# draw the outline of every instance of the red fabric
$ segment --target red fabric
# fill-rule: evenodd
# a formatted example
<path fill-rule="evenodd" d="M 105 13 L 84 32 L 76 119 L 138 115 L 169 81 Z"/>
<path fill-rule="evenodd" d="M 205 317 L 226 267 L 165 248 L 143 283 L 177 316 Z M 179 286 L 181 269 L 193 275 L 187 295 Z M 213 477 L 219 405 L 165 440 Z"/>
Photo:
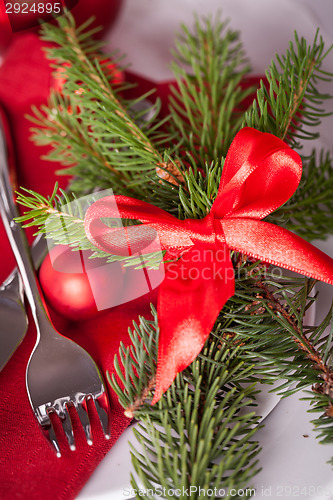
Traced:
<path fill-rule="evenodd" d="M 160 286 L 157 308 L 160 328 L 156 388 L 152 404 L 158 401 L 177 375 L 193 361 L 201 350 L 221 309 L 234 292 L 234 273 L 228 249 L 239 251 L 248 255 L 329 283 L 333 285 L 333 260 L 315 247 L 289 231 L 261 220 L 287 201 L 294 193 L 301 179 L 302 167 L 300 156 L 276 136 L 247 127 L 238 132 L 229 149 L 225 162 L 217 196 L 209 213 L 201 220 L 190 219 L 180 220 L 161 209 L 148 203 L 123 196 L 108 196 L 97 201 L 88 208 L 85 218 L 86 234 L 93 244 L 104 251 L 121 255 L 134 253 L 141 243 L 140 252 L 152 241 L 151 228 L 156 232 L 158 243 L 162 250 L 166 250 L 165 260 L 179 258 L 177 262 L 168 265 L 164 280 Z M 116 217 L 139 220 L 143 225 L 126 228 L 110 228 L 103 223 L 102 217 Z"/>
<path fill-rule="evenodd" d="M 36 333 L 31 316 L 29 316 L 29 330 L 22 344 L 0 374 L 0 498 L 7 499 L 23 498 L 33 500 L 44 498 L 69 500 L 75 497 L 95 468 L 129 423 L 115 398 L 111 393 L 111 440 L 107 442 L 101 434 L 98 422 L 93 422 L 94 446 L 88 447 L 79 425 L 74 427 L 78 450 L 72 453 L 62 440 L 62 458 L 58 460 L 44 439 L 31 410 L 25 387 L 25 371 L 27 362 L 35 341 Z M 15 145 L 18 185 L 33 189 L 45 195 L 52 193 L 55 180 L 54 172 L 60 165 L 42 160 L 41 156 L 47 153 L 48 147 L 36 147 L 29 139 L 29 128 L 33 125 L 23 117 L 29 112 L 32 104 L 39 106 L 45 102 L 52 82 L 51 71 L 42 51 L 42 44 L 34 34 L 20 36 L 13 43 L 0 70 L 0 104 L 6 112 L 12 131 Z M 58 330 L 80 344 L 92 355 L 103 372 L 112 371 L 114 354 L 118 351 L 120 341 L 128 343 L 127 328 L 138 315 L 149 316 L 149 302 L 156 302 L 156 295 L 152 293 L 111 310 L 83 323 L 70 323 L 52 313 L 52 317 Z M 0 263 L 0 282 L 5 279 L 14 266 L 14 259 L 0 221 L 1 258 Z M 156 86 L 151 82 L 127 73 L 128 81 L 139 81 L 139 94 Z M 166 110 L 165 98 L 169 89 L 169 82 L 158 86 L 156 94 L 163 99 L 163 109 Z M 60 185 L 66 187 L 67 177 L 59 177 Z M 110 477 L 117 471 L 110 471 Z"/>

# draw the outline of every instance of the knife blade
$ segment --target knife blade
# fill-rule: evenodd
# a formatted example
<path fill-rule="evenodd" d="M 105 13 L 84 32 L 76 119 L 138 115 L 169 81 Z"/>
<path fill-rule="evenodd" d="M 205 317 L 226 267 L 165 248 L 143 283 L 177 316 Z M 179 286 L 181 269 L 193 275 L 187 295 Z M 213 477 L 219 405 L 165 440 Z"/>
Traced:
<path fill-rule="evenodd" d="M 28 327 L 28 320 L 24 304 L 24 295 L 22 281 L 16 267 L 10 274 L 0 287 L 0 373 L 21 343 L 26 334 Z M 32 255 L 34 263 L 36 269 L 38 269 L 47 252 L 47 243 L 43 235 L 39 235 L 32 244 Z"/>

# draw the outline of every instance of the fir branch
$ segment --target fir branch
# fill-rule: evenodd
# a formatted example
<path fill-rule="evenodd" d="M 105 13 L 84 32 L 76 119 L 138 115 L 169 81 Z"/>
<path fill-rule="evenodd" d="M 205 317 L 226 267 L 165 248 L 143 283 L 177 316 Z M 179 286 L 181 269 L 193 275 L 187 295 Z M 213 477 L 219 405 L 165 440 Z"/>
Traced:
<path fill-rule="evenodd" d="M 327 395 L 322 392 L 317 392 L 315 399 L 310 391 L 308 397 L 304 397 L 301 399 L 310 401 L 311 408 L 307 411 L 311 414 L 315 413 L 319 413 L 321 415 L 319 417 L 315 418 L 311 421 L 314 426 L 318 439 L 321 444 L 332 444 L 333 440 L 333 429 L 332 425 L 333 415 L 333 410 L 332 395 Z M 333 467 L 333 458 L 329 462 Z"/>
<path fill-rule="evenodd" d="M 323 117 L 330 115 L 322 106 L 327 99 L 331 98 L 331 95 L 321 93 L 316 86 L 319 80 L 332 81 L 333 74 L 323 70 L 322 65 L 324 60 L 331 48 L 325 52 L 324 42 L 317 32 L 312 45 L 308 45 L 304 38 L 299 39 L 295 31 L 295 43 L 290 42 L 286 55 L 281 57 L 276 54 L 276 61 L 273 60 L 266 74 L 268 82 L 268 89 L 262 81 L 261 86 L 257 93 L 257 100 L 253 102 L 252 109 L 246 113 L 244 124 L 265 132 L 269 132 L 286 141 L 294 148 L 301 148 L 300 141 L 304 139 L 314 139 L 318 138 L 318 132 L 311 130 L 319 125 Z"/>
<path fill-rule="evenodd" d="M 73 97 L 71 100 L 58 93 L 53 92 L 50 97 L 49 103 L 49 107 L 43 106 L 39 109 L 34 106 L 31 108 L 35 116 L 29 116 L 30 121 L 39 127 L 37 128 L 32 128 L 33 138 L 36 144 L 40 146 L 52 144 L 52 151 L 42 158 L 56 162 L 61 161 L 63 165 L 72 167 L 57 172 L 61 175 L 73 173 L 77 173 L 77 166 L 73 167 L 79 162 L 81 171 L 85 172 L 84 185 L 84 192 L 90 185 L 94 185 L 95 175 L 89 184 L 89 171 L 98 170 L 99 174 L 99 184 L 102 186 L 110 183 L 111 179 L 115 181 L 119 179 L 122 185 L 130 180 L 126 173 L 120 171 L 109 162 L 104 156 L 100 149 L 98 142 L 91 139 L 86 127 L 82 123 L 81 111 L 78 108 L 78 104 Z M 110 172 L 114 175 L 110 178 Z"/>
<path fill-rule="evenodd" d="M 84 216 L 82 202 L 74 197 L 70 198 L 66 192 L 60 189 L 58 193 L 58 186 L 56 182 L 54 190 L 51 196 L 45 197 L 33 191 L 22 188 L 22 192 L 17 193 L 17 203 L 30 209 L 22 215 L 16 218 L 16 221 L 20 223 L 25 227 L 37 226 L 38 230 L 35 234 L 42 233 L 56 244 L 63 244 L 68 245 L 74 250 L 90 250 L 97 251 L 98 249 L 90 242 L 86 236 L 84 228 Z"/>
<path fill-rule="evenodd" d="M 152 320 L 148 320 L 140 316 L 140 324 L 133 322 L 134 330 L 129 329 L 129 334 L 131 343 L 131 347 L 125 347 L 123 343 L 120 344 L 119 352 L 119 356 L 115 356 L 114 360 L 116 376 L 107 374 L 108 381 L 116 393 L 120 402 L 125 409 L 125 415 L 132 419 L 142 407 L 150 408 L 146 404 L 150 399 L 151 392 L 154 388 L 154 384 L 156 372 L 157 348 L 158 336 L 157 313 L 152 305 Z"/>
<path fill-rule="evenodd" d="M 33 108 L 34 116 L 29 118 L 39 127 L 33 129 L 33 138 L 37 144 L 52 145 L 52 151 L 46 158 L 70 167 L 59 172 L 75 176 L 69 188 L 79 196 L 96 188 L 104 189 L 111 186 L 116 190 L 141 198 L 152 196 L 151 182 L 154 177 L 158 179 L 156 168 L 167 170 L 166 137 L 161 134 L 161 128 L 165 121 L 158 118 L 160 103 L 146 106 L 143 112 L 142 107 L 149 97 L 147 94 L 129 102 L 120 95 L 126 85 L 113 85 L 110 81 L 110 71 L 100 52 L 100 44 L 93 41 L 84 30 L 76 27 L 73 17 L 69 14 L 58 19 L 60 27 L 43 24 L 43 40 L 59 45 L 46 50 L 54 67 L 62 70 L 60 74 L 63 81 L 62 93 L 53 92 L 48 105 L 39 109 Z M 116 58 L 111 64 L 117 64 Z M 169 145 L 172 138 L 168 137 Z M 143 114 L 146 118 L 143 123 Z M 171 184 L 170 189 L 175 189 Z"/>
<path fill-rule="evenodd" d="M 246 381 L 250 367 L 245 367 L 237 356 L 239 348 L 225 345 L 221 348 L 218 342 L 209 341 L 203 351 L 203 356 L 195 362 L 179 376 L 158 404 L 158 408 L 150 407 L 152 384 L 156 370 L 158 332 L 156 311 L 152 309 L 153 321 L 148 321 L 140 317 L 140 325 L 134 324 L 134 331 L 130 333 L 132 346 L 125 348 L 122 344 L 118 357 L 114 358 L 117 376 L 107 377 L 125 409 L 125 414 L 138 418 L 142 422 L 135 434 L 141 446 L 133 448 L 132 459 L 135 471 L 140 478 L 146 490 L 153 490 L 160 486 L 167 489 L 174 488 L 186 489 L 192 487 L 192 498 L 200 498 L 199 494 L 194 491 L 195 487 L 218 489 L 232 487 L 244 487 L 258 471 L 256 457 L 259 451 L 258 445 L 252 438 L 257 430 L 258 418 L 249 407 L 254 402 L 256 390 L 253 384 L 242 388 L 237 381 Z M 136 480 L 132 475 L 132 487 L 137 488 Z"/>
<path fill-rule="evenodd" d="M 266 220 L 280 224 L 295 232 L 307 240 L 322 239 L 333 233 L 333 163 L 331 153 L 322 151 L 318 154 L 313 150 L 311 158 L 303 162 L 303 170 L 301 183 L 292 198 L 285 204 L 266 219 Z"/>
<path fill-rule="evenodd" d="M 255 404 L 256 384 L 280 381 L 279 390 L 284 396 L 313 385 L 312 398 L 314 410 L 322 413 L 316 424 L 322 442 L 332 442 L 332 333 L 325 333 L 332 313 L 317 327 L 302 326 L 304 313 L 314 300 L 310 295 L 312 280 L 278 277 L 272 272 L 262 276 L 257 265 L 235 257 L 236 293 L 226 304 L 203 350 L 193 364 L 180 374 L 155 408 L 149 405 L 156 369 L 158 331 L 156 311 L 151 322 L 142 318 L 131 334 L 132 346 L 121 348 L 116 364 L 117 376 L 110 381 L 128 415 L 140 419 L 146 428 L 137 434 L 144 451 L 134 453 L 133 459 L 136 471 L 145 486 L 171 485 L 226 486 L 245 486 L 257 470 L 256 459 L 259 447 L 252 439 L 259 419 L 247 406 Z M 68 165 L 77 164 L 69 171 L 76 176 L 77 193 L 110 186 L 122 193 L 130 193 L 138 198 L 153 198 L 157 205 L 181 217 L 201 218 L 205 216 L 215 199 L 223 166 L 223 156 L 243 119 L 241 113 L 229 113 L 246 96 L 238 87 L 240 76 L 246 73 L 242 50 L 233 32 L 221 33 L 226 26 L 218 22 L 214 27 L 207 20 L 201 28 L 197 23 L 195 35 L 184 29 L 185 37 L 178 46 L 179 60 L 193 65 L 193 71 L 182 72 L 179 65 L 175 66 L 180 88 L 174 91 L 172 116 L 174 124 L 167 141 L 159 133 L 158 106 L 153 109 L 153 119 L 142 124 L 142 111 L 133 111 L 132 103 L 125 101 L 109 83 L 105 67 L 95 55 L 98 46 L 66 19 L 61 29 L 46 25 L 45 37 L 60 46 L 49 54 L 61 63 L 69 63 L 63 97 L 54 97 L 52 103 L 63 108 L 53 117 L 52 106 L 36 113 L 38 141 L 55 146 L 50 158 Z M 317 124 L 325 114 L 319 105 L 327 96 L 319 93 L 314 86 L 319 78 L 332 78 L 322 72 L 321 65 L 325 56 L 323 42 L 316 37 L 312 47 L 296 37 L 296 49 L 292 44 L 286 56 L 273 63 L 268 74 L 269 90 L 262 86 L 257 95 L 258 102 L 246 116 L 244 123 L 286 139 L 294 148 L 302 137 L 315 138 L 317 133 L 307 131 L 306 127 Z M 26 221 L 32 216 L 34 225 L 50 220 L 47 233 L 60 243 L 64 226 L 68 226 L 73 249 L 89 243 L 84 233 L 82 207 L 75 208 L 69 213 L 60 208 L 55 193 L 47 200 L 30 191 L 30 196 L 22 195 L 20 202 L 33 210 L 19 220 Z M 307 203 L 304 193 L 310 192 L 320 209 L 322 202 L 330 210 L 330 201 L 321 191 L 319 182 L 315 193 L 314 164 L 309 161 L 310 181 L 304 180 L 302 197 L 292 209 L 287 203 L 275 217 L 296 215 L 289 224 L 302 222 L 301 216 Z M 172 175 L 177 184 L 161 179 L 156 173 L 156 166 L 168 171 L 170 164 L 177 169 Z M 330 166 L 325 162 L 318 170 L 330 178 Z M 316 220 L 312 217 L 305 230 L 310 233 Z M 184 109 L 178 105 L 180 99 L 184 101 Z"/>
<path fill-rule="evenodd" d="M 124 128 L 128 130 L 135 140 L 139 143 L 143 150 L 151 154 L 156 161 L 162 163 L 163 159 L 160 154 L 145 135 L 140 127 L 133 121 L 119 98 L 112 88 L 104 73 L 102 71 L 98 60 L 93 60 L 88 56 L 86 43 L 88 35 L 80 36 L 80 32 L 76 27 L 74 17 L 68 12 L 66 17 L 59 19 L 59 24 L 60 30 L 50 25 L 45 26 L 42 36 L 42 39 L 49 42 L 55 42 L 59 44 L 60 49 L 47 49 L 48 57 L 58 63 L 64 63 L 69 64 L 66 69 L 66 73 L 69 89 L 64 84 L 64 91 L 71 95 L 72 82 L 80 82 L 80 88 L 87 88 L 87 92 L 92 92 L 92 89 L 99 89 L 98 95 L 93 96 L 100 99 L 101 103 L 108 103 L 112 104 L 112 109 L 115 115 L 120 119 L 123 124 Z M 92 53 L 91 42 L 89 38 L 89 52 Z M 82 80 L 81 76 L 87 76 Z M 88 85 L 92 82 L 96 85 Z"/>
<path fill-rule="evenodd" d="M 139 326 L 135 324 L 135 331 L 130 334 L 132 344 L 129 348 L 121 347 L 119 361 L 116 356 L 115 363 L 117 376 L 109 380 L 127 413 L 143 422 L 145 430 L 140 431 L 137 436 L 142 447 L 147 448 L 146 432 L 157 448 L 149 451 L 149 459 L 145 452 L 135 452 L 133 457 L 135 469 L 147 489 L 157 485 L 168 486 L 168 480 L 160 482 L 154 474 L 156 462 L 169 453 L 175 457 L 181 454 L 179 441 L 170 442 L 164 435 L 170 436 L 171 431 L 191 436 L 194 432 L 191 426 L 191 419 L 182 421 L 182 428 L 178 427 L 178 411 L 185 414 L 187 409 L 192 416 L 195 407 L 196 436 L 207 429 L 207 424 L 223 402 L 225 420 L 236 423 L 238 412 L 242 415 L 240 400 L 232 408 L 232 417 L 228 417 L 229 406 L 228 401 L 236 392 L 244 390 L 244 384 L 281 382 L 277 390 L 285 396 L 313 385 L 311 400 L 315 412 L 321 411 L 321 417 L 314 421 L 321 442 L 333 442 L 333 418 L 331 410 L 333 403 L 332 329 L 328 335 L 322 335 L 332 317 L 332 310 L 319 327 L 303 327 L 303 316 L 316 299 L 310 295 L 315 281 L 304 278 L 276 277 L 276 271 L 267 272 L 266 267 L 238 258 L 236 294 L 228 301 L 202 351 L 195 362 L 178 377 L 160 401 L 157 410 L 149 405 L 156 369 L 158 333 L 156 313 L 153 309 L 153 322 L 141 318 Z M 179 478 L 175 474 L 172 478 L 173 484 L 182 484 Z M 218 487 L 227 487 L 227 481 L 224 476 Z M 202 477 L 200 482 L 211 488 L 218 483 L 206 483 Z M 189 447 L 198 445 L 197 437 L 188 443 Z M 213 421 L 224 427 L 223 419 Z M 224 456 L 228 461 L 228 450 L 224 450 Z M 217 389 L 210 400 L 210 391 Z M 153 482 L 149 482 L 148 477 L 154 477 Z M 209 443 L 205 452 L 210 453 Z M 162 441 L 155 443 L 159 435 Z M 221 378 L 225 382 L 220 385 Z"/>
<path fill-rule="evenodd" d="M 163 252 L 154 252 L 126 257 L 107 253 L 97 248 L 88 238 L 85 231 L 84 220 L 85 213 L 88 207 L 95 201 L 101 197 L 100 193 L 93 194 L 87 197 L 78 198 L 74 195 L 70 196 L 62 189 L 58 190 L 58 186 L 56 183 L 53 193 L 50 197 L 45 197 L 33 191 L 22 188 L 21 192 L 17 193 L 17 203 L 30 209 L 14 220 L 26 227 L 38 226 L 38 229 L 35 235 L 42 233 L 55 244 L 59 244 L 68 245 L 73 250 L 87 250 L 91 251 L 90 258 L 104 258 L 106 263 L 118 262 L 122 262 L 125 267 L 133 266 L 137 269 L 145 268 L 150 269 L 157 269 L 160 265 L 163 256 Z M 125 226 L 136 222 L 120 219 L 116 221 L 118 228 L 119 224 Z M 107 224 L 116 222 L 105 219 L 103 223 Z"/>
<path fill-rule="evenodd" d="M 256 282 L 256 286 L 262 290 L 263 297 L 267 302 L 260 301 L 261 305 L 269 308 L 276 316 L 277 320 L 283 323 L 287 322 L 293 332 L 291 338 L 296 343 L 298 348 L 305 353 L 306 358 L 310 360 L 315 369 L 321 372 L 321 376 L 326 379 L 332 379 L 333 372 L 321 358 L 320 355 L 304 333 L 302 325 L 303 319 L 303 313 L 298 317 L 293 314 L 294 308 L 291 308 L 281 303 L 278 299 L 269 289 L 268 284 L 260 280 Z M 286 301 L 286 296 L 283 297 Z M 287 302 L 290 303 L 290 298 Z"/>
<path fill-rule="evenodd" d="M 180 199 L 179 214 L 179 218 L 203 218 L 210 212 L 213 202 L 216 197 L 222 173 L 224 162 L 223 157 L 222 160 L 204 164 L 202 172 L 191 169 L 184 173 L 184 177 L 187 188 L 187 193 L 180 185 L 179 192 L 179 201 Z"/>
<path fill-rule="evenodd" d="M 227 28 L 228 21 L 221 22 L 219 18 L 212 20 L 208 18 L 203 20 L 196 18 L 193 32 L 184 26 L 176 44 L 177 50 L 173 53 L 175 60 L 172 67 L 178 87 L 172 87 L 171 108 L 171 130 L 176 133 L 180 140 L 179 148 L 189 152 L 199 166 L 203 166 L 205 162 L 215 161 L 225 155 L 234 136 L 239 129 L 244 117 L 244 111 L 241 111 L 241 105 L 246 96 L 254 92 L 254 88 L 242 89 L 240 83 L 250 69 L 246 59 L 242 45 L 239 39 L 239 33 Z"/>
<path fill-rule="evenodd" d="M 297 146 L 296 140 L 303 138 L 301 131 L 311 123 L 315 127 L 327 113 L 319 106 L 330 96 L 319 93 L 316 87 L 318 80 L 325 79 L 330 80 L 332 75 L 327 74 L 320 69 L 327 54 L 324 50 L 324 43 L 317 33 L 312 46 L 308 47 L 305 41 L 295 36 L 296 49 L 291 42 L 286 55 L 277 58 L 280 64 L 280 68 L 273 62 L 268 73 L 269 89 L 262 83 L 251 111 L 246 113 L 246 124 L 266 132 L 270 132 L 291 142 L 293 147 Z M 175 73 L 181 75 L 180 91 L 174 90 L 183 103 L 189 100 L 190 104 L 172 111 L 174 127 L 180 130 L 183 126 L 183 135 L 190 139 L 182 141 L 192 153 L 187 156 L 192 168 L 184 174 L 187 190 L 180 189 L 179 194 L 181 205 L 179 213 L 180 217 L 204 217 L 210 209 L 213 199 L 205 191 L 212 180 L 217 187 L 220 179 L 216 176 L 216 160 L 203 166 L 203 172 L 197 168 L 207 156 L 198 156 L 208 149 L 199 141 L 196 145 L 193 136 L 193 130 L 205 132 L 201 120 L 195 121 L 195 114 L 201 115 L 196 100 L 201 99 L 201 94 L 207 95 L 207 100 L 212 90 L 211 86 L 202 83 L 198 76 L 203 69 L 205 59 L 209 60 L 221 57 L 221 49 L 228 51 L 228 41 L 223 38 L 224 23 L 217 22 L 213 27 L 207 19 L 202 26 L 197 20 L 194 34 L 184 27 L 184 34 L 178 44 L 179 67 L 175 64 Z M 333 232 L 333 215 L 332 195 L 330 187 L 333 181 L 333 173 L 330 156 L 321 153 L 318 165 L 314 153 L 311 158 L 304 161 L 302 182 L 292 199 L 270 216 L 266 220 L 282 225 L 308 239 L 324 238 Z M 191 74 L 187 74 L 180 64 L 192 64 L 197 69 Z M 205 50 L 210 49 L 212 53 L 208 55 L 197 41 L 210 39 L 210 44 L 205 44 Z M 316 132 L 311 135 L 306 132 L 308 138 L 317 138 Z M 209 111 L 205 108 L 205 116 L 209 120 Z M 236 36 L 232 31 L 226 38 Z M 214 126 L 216 122 L 212 116 L 211 122 Z M 221 47 L 217 36 L 218 31 L 220 38 Z M 215 154 L 225 154 L 224 150 Z M 206 79 L 211 74 L 207 71 Z M 309 116 L 317 116 L 310 120 Z M 222 138 L 218 144 L 223 144 Z M 223 96 L 222 84 L 220 89 Z"/>
<path fill-rule="evenodd" d="M 221 317 L 226 319 L 222 325 L 223 339 L 231 336 L 240 348 L 240 358 L 254 364 L 253 375 L 259 373 L 265 383 L 280 382 L 276 390 L 285 397 L 312 385 L 311 403 L 317 412 L 322 411 L 321 417 L 314 422 L 315 428 L 319 433 L 320 442 L 333 443 L 333 416 L 331 412 L 333 401 L 333 341 L 332 318 L 333 306 L 321 324 L 316 327 L 303 326 L 304 315 L 316 298 L 310 295 L 315 282 L 306 278 L 290 278 L 281 276 L 277 280 L 275 271 L 265 272 L 265 276 L 253 275 L 253 264 L 244 262 L 239 270 L 236 295 L 227 302 L 230 308 L 223 311 Z M 325 332 L 331 323 L 330 332 Z M 252 271 L 250 275 L 250 282 L 248 268 Z"/>

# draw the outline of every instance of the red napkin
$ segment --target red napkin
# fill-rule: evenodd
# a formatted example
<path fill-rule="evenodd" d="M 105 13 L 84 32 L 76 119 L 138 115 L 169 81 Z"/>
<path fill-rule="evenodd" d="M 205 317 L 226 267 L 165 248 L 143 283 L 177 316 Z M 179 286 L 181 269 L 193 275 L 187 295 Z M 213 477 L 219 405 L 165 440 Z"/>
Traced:
<path fill-rule="evenodd" d="M 29 403 L 25 385 L 25 370 L 36 336 L 36 331 L 29 313 L 29 330 L 21 345 L 0 374 L 0 498 L 8 499 L 23 498 L 31 500 L 45 498 L 70 500 L 76 496 L 96 467 L 130 422 L 125 416 L 115 396 L 110 390 L 111 418 L 111 441 L 105 440 L 95 414 L 91 414 L 94 445 L 88 447 L 80 424 L 73 422 L 77 448 L 75 452 L 69 450 L 64 436 L 59 440 L 63 455 L 59 460 L 42 435 Z M 37 147 L 28 139 L 31 123 L 24 118 L 33 104 L 38 106 L 46 101 L 52 81 L 51 71 L 42 51 L 42 44 L 34 34 L 28 34 L 17 39 L 12 45 L 0 70 L 0 105 L 6 112 L 12 132 L 16 157 L 17 184 L 32 189 L 46 195 L 52 192 L 55 180 L 54 172 L 61 166 L 39 159 L 47 152 L 47 148 Z M 108 370 L 112 372 L 114 355 L 118 352 L 120 340 L 128 344 L 128 328 L 139 314 L 147 317 L 150 313 L 150 303 L 156 300 L 156 292 L 112 309 L 88 321 L 71 323 L 52 313 L 53 321 L 60 332 L 77 342 L 91 354 L 104 374 Z M 0 263 L 0 284 L 14 267 L 14 259 L 3 228 L 0 221 L 1 254 Z M 138 92 L 142 93 L 157 85 L 127 72 L 126 77 L 129 81 L 138 83 Z M 169 82 L 157 86 L 157 95 L 162 99 L 164 112 L 167 108 L 166 99 L 169 90 Z M 65 188 L 68 178 L 59 177 L 60 185 Z M 247 84 L 257 83 L 259 79 L 250 79 Z M 110 469 L 110 478 L 116 472 Z"/>

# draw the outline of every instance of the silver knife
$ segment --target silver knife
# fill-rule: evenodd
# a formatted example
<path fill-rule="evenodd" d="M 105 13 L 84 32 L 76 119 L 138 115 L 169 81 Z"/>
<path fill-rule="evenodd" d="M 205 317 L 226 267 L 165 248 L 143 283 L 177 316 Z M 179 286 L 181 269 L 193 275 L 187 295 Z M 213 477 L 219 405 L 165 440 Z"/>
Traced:
<path fill-rule="evenodd" d="M 0 372 L 14 353 L 24 338 L 28 328 L 28 320 L 24 305 L 24 293 L 21 278 L 16 268 L 12 272 L 0 287 Z M 40 265 L 47 252 L 47 245 L 44 236 L 40 235 L 35 240 L 32 247 L 32 254 L 35 267 L 37 270 Z"/>

